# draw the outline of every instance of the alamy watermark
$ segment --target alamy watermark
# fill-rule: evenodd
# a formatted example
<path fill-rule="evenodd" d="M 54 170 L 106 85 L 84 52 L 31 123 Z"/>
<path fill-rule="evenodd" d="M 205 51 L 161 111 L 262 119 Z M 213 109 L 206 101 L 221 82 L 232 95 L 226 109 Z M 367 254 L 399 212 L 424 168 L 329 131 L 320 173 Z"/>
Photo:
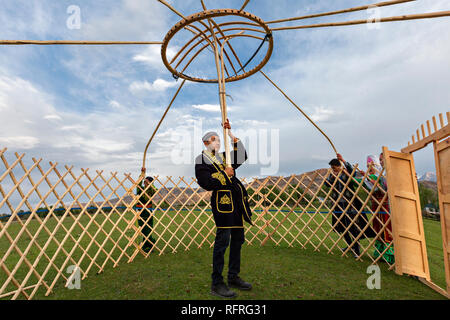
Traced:
<path fill-rule="evenodd" d="M 246 164 L 254 165 L 256 164 L 260 166 L 260 175 L 274 175 L 278 173 L 279 167 L 280 142 L 279 133 L 279 129 L 269 129 L 265 128 L 259 129 L 250 128 L 245 130 L 239 129 L 236 130 L 232 129 L 234 136 L 240 139 L 245 146 L 248 158 Z M 204 130 L 202 120 L 195 120 L 193 123 L 193 131 L 191 128 L 181 131 L 172 131 L 167 138 L 164 144 L 171 148 L 170 155 L 171 162 L 176 165 L 194 165 L 195 157 L 200 154 L 204 148 L 202 137 L 205 132 L 210 130 Z M 223 130 L 217 131 L 220 136 L 222 150 L 223 148 L 223 138 L 222 136 Z M 229 139 L 230 143 L 230 151 L 234 151 L 231 145 L 231 139 Z"/>
<path fill-rule="evenodd" d="M 366 285 L 369 290 L 377 289 L 381 289 L 381 273 L 380 269 L 378 265 L 372 265 L 367 268 L 366 272 L 367 274 L 371 274 L 368 278 L 366 282 Z"/>
<path fill-rule="evenodd" d="M 69 16 L 66 21 L 66 25 L 68 29 L 73 30 L 77 30 L 81 29 L 81 9 L 79 6 L 75 5 L 70 5 L 67 9 L 67 14 L 69 14 Z"/>
<path fill-rule="evenodd" d="M 379 7 L 375 5 L 370 5 L 366 11 L 368 15 L 367 23 L 367 27 L 369 30 L 380 29 L 381 11 Z"/>
<path fill-rule="evenodd" d="M 77 265 L 72 265 L 67 268 L 66 272 L 70 275 L 67 280 L 66 285 L 66 287 L 70 290 L 76 289 L 79 290 L 81 289 L 81 274 L 80 269 Z"/>

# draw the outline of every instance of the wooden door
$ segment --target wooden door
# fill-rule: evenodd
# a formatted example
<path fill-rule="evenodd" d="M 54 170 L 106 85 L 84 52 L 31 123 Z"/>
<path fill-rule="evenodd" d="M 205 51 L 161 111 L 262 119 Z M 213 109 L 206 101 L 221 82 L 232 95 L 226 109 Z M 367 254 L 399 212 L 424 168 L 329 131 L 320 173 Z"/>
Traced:
<path fill-rule="evenodd" d="M 445 269 L 447 288 L 447 292 L 450 293 L 450 138 L 447 139 L 439 143 L 434 143 L 437 179 L 439 196 L 440 216 L 442 233 L 443 249 L 444 253 Z"/>
<path fill-rule="evenodd" d="M 408 153 L 402 153 L 390 151 L 385 147 L 383 147 L 384 160 L 386 168 L 389 200 L 392 218 L 393 237 L 394 241 L 395 267 L 395 272 L 400 275 L 404 273 L 424 278 L 430 282 L 430 276 L 424 232 L 418 188 L 414 164 L 413 155 Z"/>

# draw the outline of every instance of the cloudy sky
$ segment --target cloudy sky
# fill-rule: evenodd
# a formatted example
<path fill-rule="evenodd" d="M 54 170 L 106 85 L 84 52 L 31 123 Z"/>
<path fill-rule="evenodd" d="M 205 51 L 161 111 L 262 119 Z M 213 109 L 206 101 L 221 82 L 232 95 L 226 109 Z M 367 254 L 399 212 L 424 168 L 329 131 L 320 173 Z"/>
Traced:
<path fill-rule="evenodd" d="M 143 151 L 148 139 L 180 83 L 175 81 L 161 61 L 160 46 L 2 46 L 0 52 L 0 148 L 8 147 L 9 152 L 27 152 L 27 158 L 38 157 L 77 167 L 139 173 Z M 369 29 L 367 25 L 274 32 L 274 54 L 263 70 L 314 119 L 331 138 L 346 160 L 365 166 L 366 155 L 379 154 L 383 145 L 397 151 L 405 146 L 419 125 L 434 115 L 448 111 L 450 98 L 450 18 L 384 23 L 377 29 Z M 243 137 L 251 158 L 240 171 L 240 176 L 286 175 L 325 167 L 334 153 L 325 138 L 260 75 L 256 74 L 248 79 L 227 85 L 230 120 L 236 135 Z M 179 18 L 156 0 L 89 1 L 85 0 L 3 0 L 0 12 L 0 39 L 160 41 Z M 201 149 L 201 132 L 220 129 L 220 115 L 216 85 L 188 83 L 184 87 L 151 146 L 148 159 L 150 174 L 193 176 L 193 158 Z M 370 3 L 359 0 L 320 1 L 292 0 L 251 0 L 246 10 L 266 20 L 270 20 L 340 9 Z M 450 4 L 448 0 L 420 0 L 397 6 L 381 8 L 381 16 L 387 16 L 449 10 Z M 419 174 L 435 169 L 430 147 L 416 155 L 416 167 Z M 172 0 L 171 4 L 186 15 L 201 11 L 200 0 Z M 309 23 L 363 19 L 371 15 L 365 11 L 353 13 L 304 21 Z M 67 22 L 71 15 L 67 10 L 73 4 L 80 8 L 81 25 L 79 29 L 68 29 Z M 207 8 L 239 8 L 244 1 L 206 0 Z M 253 42 L 238 49 L 244 61 L 259 44 Z M 214 70 L 215 66 L 205 64 L 205 68 Z"/>

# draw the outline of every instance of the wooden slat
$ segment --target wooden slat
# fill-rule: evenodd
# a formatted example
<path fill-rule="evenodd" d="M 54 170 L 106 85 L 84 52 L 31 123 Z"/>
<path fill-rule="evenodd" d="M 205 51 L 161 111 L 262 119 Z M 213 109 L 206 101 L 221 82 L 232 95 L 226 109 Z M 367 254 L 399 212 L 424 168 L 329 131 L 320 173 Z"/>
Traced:
<path fill-rule="evenodd" d="M 450 135 L 450 124 L 446 124 L 448 125 L 444 126 L 439 130 L 419 141 L 415 142 L 414 137 L 413 138 L 413 144 L 410 145 L 402 149 L 401 148 L 401 152 L 406 153 L 412 153 L 424 148 L 430 143 L 444 139 Z M 435 120 L 434 117 L 433 120 Z"/>
<path fill-rule="evenodd" d="M 135 226 L 140 213 L 133 207 L 140 202 L 135 190 L 144 177 L 134 180 L 130 174 L 125 174 L 121 180 L 117 176 L 117 172 L 105 173 L 99 170 L 91 176 L 88 169 L 83 169 L 76 175 L 72 167 L 65 166 L 62 173 L 55 163 L 50 162 L 50 168 L 44 170 L 40 160 L 34 159 L 28 170 L 23 159 L 24 155 L 16 155 L 17 161 L 10 165 L 5 159 L 3 164 L 7 173 L 0 182 L 1 204 L 7 205 L 13 216 L 4 224 L 0 221 L 0 240 L 9 240 L 10 246 L 0 257 L 0 269 L 6 276 L 6 281 L 0 284 L 0 296 L 15 299 L 21 295 L 27 299 L 32 299 L 41 287 L 48 296 L 61 280 L 66 287 L 74 275 L 66 275 L 65 270 L 69 264 L 77 266 L 83 279 L 93 272 L 102 273 L 109 264 L 115 267 L 123 261 L 131 262 L 140 254 L 148 258 L 150 253 L 142 251 L 142 227 Z M 341 252 L 338 246 L 342 239 L 342 234 L 337 236 L 328 220 L 337 203 L 331 199 L 331 189 L 320 204 L 316 203 L 326 178 L 317 171 L 310 174 L 286 177 L 270 177 L 260 180 L 255 178 L 249 183 L 242 179 L 251 195 L 249 200 L 255 203 L 255 207 L 262 208 L 262 212 L 254 212 L 254 227 L 245 227 L 247 245 L 263 245 L 270 240 L 273 244 L 304 247 L 310 244 L 316 251 L 325 250 L 331 254 L 337 253 L 347 256 L 349 251 Z M 209 205 L 200 205 L 201 201 L 208 201 L 211 192 L 203 192 L 194 177 L 188 180 L 183 177 L 176 178 L 169 176 L 163 179 L 155 175 L 155 181 L 166 194 L 157 193 L 148 201 L 153 201 L 155 209 L 152 214 L 155 221 L 152 233 L 157 238 L 152 250 L 162 254 L 206 246 L 213 247 L 215 227 Z M 393 244 L 387 242 L 385 251 L 375 260 L 370 256 L 374 241 L 381 240 L 390 219 L 368 246 L 361 246 L 362 252 L 358 259 L 367 258 L 375 264 Z M 20 179 L 13 178 L 13 187 L 5 191 L 2 186 L 19 166 L 25 173 Z M 30 216 L 24 223 L 17 215 L 23 204 L 32 212 Z M 22 227 L 14 239 L 10 234 L 12 219 L 17 219 Z M 20 238 L 23 234 L 31 238 L 24 251 L 19 246 Z M 37 215 L 37 209 L 42 206 L 49 208 L 48 214 L 43 219 Z M 18 263 L 10 265 L 10 253 L 19 254 Z M 31 262 L 27 255 L 32 248 L 39 252 Z M 305 207 L 299 203 L 308 195 L 312 196 Z M 29 270 L 22 275 L 17 271 L 23 266 L 27 266 Z M 359 199 L 358 191 L 362 185 L 352 193 L 352 199 Z M 366 225 L 354 240 L 358 240 L 370 225 Z M 21 197 L 18 203 L 11 201 L 12 197 L 17 194 Z M 32 205 L 31 196 L 37 196 L 38 205 Z M 28 190 L 21 184 L 27 180 L 31 186 Z M 91 205 L 96 208 L 92 214 L 87 212 Z M 81 213 L 72 213 L 72 208 L 80 208 Z M 168 208 L 162 211 L 163 202 L 168 202 Z M 31 176 L 34 170 L 39 172 L 40 177 Z M 38 237 L 45 237 L 41 244 L 37 244 Z M 119 204 L 127 207 L 123 211 L 118 209 Z M 55 215 L 58 207 L 62 208 L 61 214 Z M 31 224 L 37 224 L 37 230 L 31 228 Z M 378 205 L 378 212 L 382 206 L 384 199 Z M 111 207 L 107 213 L 103 207 Z M 270 200 L 264 198 L 271 193 Z M 6 149 L 0 151 L 3 157 Z M 125 212 L 133 213 L 126 217 Z M 114 204 L 112 197 L 118 199 Z M 315 213 L 306 213 L 310 209 Z M 160 215 L 164 211 L 165 219 Z M 80 230 L 76 235 L 74 229 Z M 333 202 L 330 208 L 328 201 Z M 371 221 L 377 218 L 374 214 Z"/>

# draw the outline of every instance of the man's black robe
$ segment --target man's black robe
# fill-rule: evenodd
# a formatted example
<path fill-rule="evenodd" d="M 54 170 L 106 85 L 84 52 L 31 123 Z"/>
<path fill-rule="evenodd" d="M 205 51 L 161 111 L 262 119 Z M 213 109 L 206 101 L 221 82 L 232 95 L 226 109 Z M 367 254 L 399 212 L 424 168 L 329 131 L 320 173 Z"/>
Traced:
<path fill-rule="evenodd" d="M 236 171 L 233 177 L 228 177 L 224 170 L 225 152 L 216 155 L 216 162 L 206 150 L 196 158 L 195 173 L 198 184 L 204 189 L 208 191 L 212 191 L 211 202 L 211 207 L 217 228 L 243 228 L 243 222 L 244 220 L 251 224 L 251 213 L 248 201 L 248 194 L 244 186 L 236 176 Z M 230 153 L 231 157 L 232 166 L 235 170 L 248 158 L 244 147 L 241 141 L 237 141 L 234 145 L 234 150 Z"/>
<path fill-rule="evenodd" d="M 353 166 L 346 161 L 344 170 L 348 173 L 343 172 L 339 175 L 338 180 L 334 186 L 331 193 L 331 198 L 337 203 L 332 215 L 332 224 L 336 232 L 343 233 L 353 220 L 358 212 L 362 211 L 363 203 L 358 198 L 353 196 L 357 188 L 357 183 L 354 179 L 356 175 L 356 170 L 351 177 L 353 170 Z M 361 212 L 349 229 L 350 233 L 356 238 L 366 226 L 369 220 L 365 213 Z M 335 182 L 336 178 L 331 172 L 325 182 L 326 186 L 331 188 Z M 373 238 L 375 234 L 373 229 L 370 225 L 365 231 L 363 236 L 367 238 Z M 351 179 L 347 186 L 348 179 Z M 339 196 L 343 193 L 342 197 Z M 351 205 L 349 204 L 352 199 Z"/>

